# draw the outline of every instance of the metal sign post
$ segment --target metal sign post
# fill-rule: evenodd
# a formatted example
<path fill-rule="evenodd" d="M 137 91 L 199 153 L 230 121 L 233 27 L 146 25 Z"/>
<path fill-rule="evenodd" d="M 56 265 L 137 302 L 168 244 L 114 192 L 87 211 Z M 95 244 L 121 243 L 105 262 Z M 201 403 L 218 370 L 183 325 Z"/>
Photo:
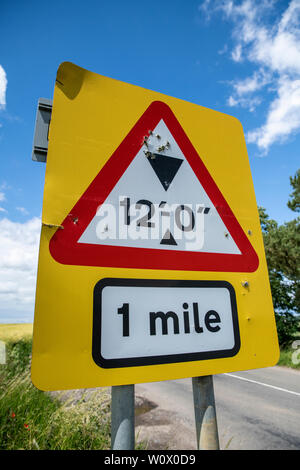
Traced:
<path fill-rule="evenodd" d="M 134 410 L 134 385 L 122 385 L 120 386 L 112 386 L 111 409 L 111 450 L 134 450 L 135 444 Z"/>
<path fill-rule="evenodd" d="M 200 450 L 219 450 L 219 441 L 214 394 L 213 381 L 213 376 L 209 375 L 209 376 L 196 377 L 192 378 L 194 405 L 197 442 L 197 448 Z"/>
<path fill-rule="evenodd" d="M 198 450 L 219 450 L 219 442 L 215 403 L 213 383 L 213 377 L 211 376 L 196 377 L 192 378 L 195 417 L 197 444 Z M 134 402 L 134 385 L 125 385 L 121 386 L 112 386 L 111 411 L 111 450 L 134 450 L 135 446 Z"/>

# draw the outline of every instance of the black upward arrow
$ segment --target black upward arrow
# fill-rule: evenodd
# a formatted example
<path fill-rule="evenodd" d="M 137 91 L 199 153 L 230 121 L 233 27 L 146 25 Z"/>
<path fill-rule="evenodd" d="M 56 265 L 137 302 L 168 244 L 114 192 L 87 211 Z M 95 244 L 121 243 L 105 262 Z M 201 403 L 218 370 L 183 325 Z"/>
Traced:
<path fill-rule="evenodd" d="M 160 243 L 160 244 L 167 245 L 177 245 L 177 244 L 172 234 L 168 228 L 167 230 Z"/>

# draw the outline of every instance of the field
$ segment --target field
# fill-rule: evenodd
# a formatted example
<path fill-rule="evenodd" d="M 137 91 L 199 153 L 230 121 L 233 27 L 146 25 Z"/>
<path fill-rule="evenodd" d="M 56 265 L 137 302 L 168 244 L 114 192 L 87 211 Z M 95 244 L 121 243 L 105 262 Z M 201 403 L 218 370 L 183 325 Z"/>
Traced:
<path fill-rule="evenodd" d="M 33 324 L 31 323 L 21 323 L 19 324 L 0 324 L 0 340 L 7 342 L 8 341 L 17 341 L 21 339 L 31 339 L 33 330 Z"/>

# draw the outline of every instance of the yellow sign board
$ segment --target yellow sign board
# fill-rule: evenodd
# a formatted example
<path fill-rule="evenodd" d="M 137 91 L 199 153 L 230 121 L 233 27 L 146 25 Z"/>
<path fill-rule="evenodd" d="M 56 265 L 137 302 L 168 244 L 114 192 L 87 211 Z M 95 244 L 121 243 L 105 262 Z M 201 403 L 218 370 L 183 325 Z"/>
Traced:
<path fill-rule="evenodd" d="M 232 117 L 191 103 L 95 74 L 70 63 L 64 63 L 58 68 L 49 133 L 34 323 L 32 374 L 33 383 L 42 390 L 58 390 L 138 383 L 214 374 L 274 365 L 280 355 L 262 237 L 243 131 L 239 121 Z"/>

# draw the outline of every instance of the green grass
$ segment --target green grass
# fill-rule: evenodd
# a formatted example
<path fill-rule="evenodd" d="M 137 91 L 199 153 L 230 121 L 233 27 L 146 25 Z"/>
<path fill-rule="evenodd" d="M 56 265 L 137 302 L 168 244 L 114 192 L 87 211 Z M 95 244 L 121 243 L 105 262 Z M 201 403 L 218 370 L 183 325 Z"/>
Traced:
<path fill-rule="evenodd" d="M 53 449 L 61 450 L 68 449 L 110 449 L 110 402 L 106 389 L 100 389 L 90 395 L 87 401 L 84 396 L 74 405 L 71 400 L 62 402 L 58 397 L 38 390 L 31 384 L 30 373 L 31 339 L 29 334 L 22 338 L 22 332 L 13 332 L 13 328 L 7 329 L 3 335 L 4 328 L 0 328 L 0 339 L 6 339 L 6 364 L 0 365 L 0 450 L 25 449 Z"/>
<path fill-rule="evenodd" d="M 298 346 L 293 348 L 292 345 L 290 348 L 281 350 L 280 354 L 280 358 L 278 363 L 277 365 L 281 366 L 288 367 L 300 370 L 300 340 Z"/>
<path fill-rule="evenodd" d="M 294 336 L 293 335 L 293 340 L 290 341 L 289 345 L 286 346 L 281 348 L 280 354 L 280 358 L 277 364 L 277 365 L 291 368 L 300 370 L 300 335 L 298 331 Z M 298 330 L 299 332 L 300 330 L 300 323 L 299 326 Z"/>

